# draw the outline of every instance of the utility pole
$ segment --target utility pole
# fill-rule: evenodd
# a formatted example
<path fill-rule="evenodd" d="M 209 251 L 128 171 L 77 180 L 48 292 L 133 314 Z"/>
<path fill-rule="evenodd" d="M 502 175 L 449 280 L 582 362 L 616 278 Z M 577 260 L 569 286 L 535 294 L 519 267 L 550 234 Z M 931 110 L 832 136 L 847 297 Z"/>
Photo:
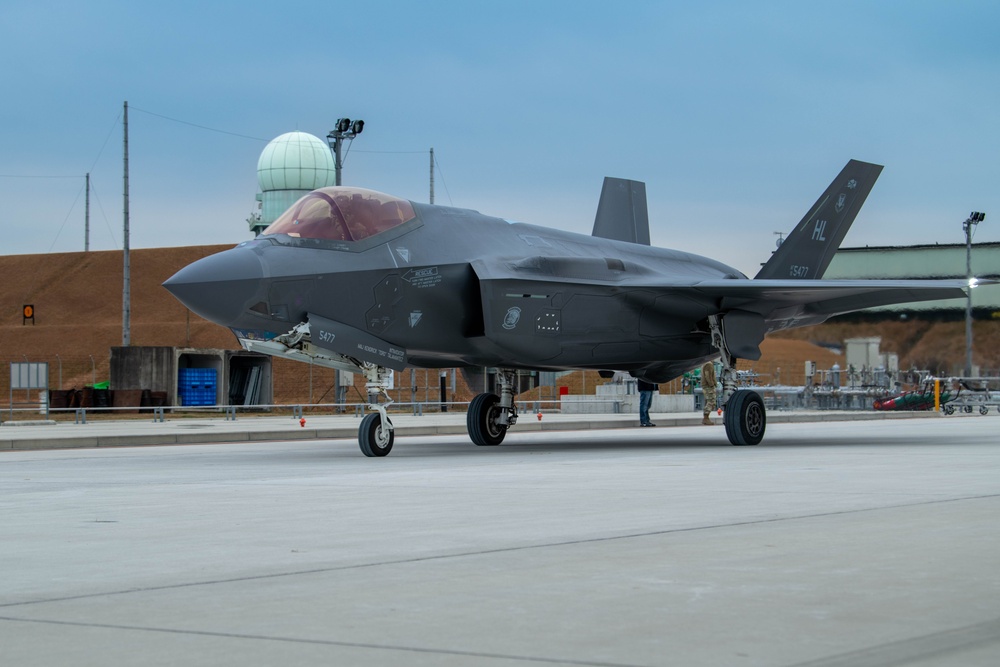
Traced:
<path fill-rule="evenodd" d="M 342 146 L 344 140 L 352 140 L 362 133 L 365 124 L 363 120 L 356 120 L 352 122 L 350 118 L 342 118 L 337 121 L 336 128 L 327 135 L 328 144 L 333 152 L 335 160 L 335 185 L 339 186 L 342 185 Z"/>
<path fill-rule="evenodd" d="M 85 208 L 85 252 L 89 252 L 89 229 L 90 207 L 90 175 L 88 171 L 86 175 L 86 185 Z"/>
<path fill-rule="evenodd" d="M 963 230 L 966 236 L 967 254 L 967 277 L 968 281 L 967 294 L 966 323 L 966 353 L 965 376 L 969 378 L 972 374 L 972 346 L 973 342 L 972 327 L 972 290 L 975 286 L 971 268 L 971 241 L 973 233 L 973 227 L 986 218 L 985 213 L 973 211 L 963 225 Z"/>
<path fill-rule="evenodd" d="M 124 260 L 123 271 L 123 347 L 130 347 L 130 259 L 129 236 L 129 178 L 128 155 L 128 104 L 125 100 L 123 115 L 123 153 L 124 157 L 123 174 L 123 253 Z"/>
<path fill-rule="evenodd" d="M 429 202 L 432 206 L 434 203 L 434 149 L 432 146 L 430 149 L 430 193 Z"/>

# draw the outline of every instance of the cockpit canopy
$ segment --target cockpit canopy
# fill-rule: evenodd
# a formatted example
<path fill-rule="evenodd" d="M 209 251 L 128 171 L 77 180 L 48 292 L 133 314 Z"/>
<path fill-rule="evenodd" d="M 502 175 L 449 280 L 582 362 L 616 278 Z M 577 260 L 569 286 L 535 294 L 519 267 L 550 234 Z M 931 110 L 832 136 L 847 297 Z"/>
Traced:
<path fill-rule="evenodd" d="M 398 226 L 416 217 L 409 201 L 374 191 L 360 188 L 335 186 L 315 190 L 299 200 L 262 232 L 262 236 L 284 234 L 292 237 L 340 241 L 360 241 Z"/>

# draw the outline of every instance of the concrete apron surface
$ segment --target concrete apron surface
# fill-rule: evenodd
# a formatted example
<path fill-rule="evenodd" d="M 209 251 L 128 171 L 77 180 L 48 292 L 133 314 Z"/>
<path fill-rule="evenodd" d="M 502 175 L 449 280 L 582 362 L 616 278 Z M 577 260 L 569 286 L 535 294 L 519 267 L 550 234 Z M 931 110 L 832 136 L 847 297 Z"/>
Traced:
<path fill-rule="evenodd" d="M 353 439 L 1 453 L 0 460 L 0 663 L 14 665 L 542 665 L 1000 665 L 1000 531 L 1000 451 L 996 418 L 975 415 L 933 419 L 773 423 L 758 447 L 731 447 L 718 427 L 512 432 L 500 447 L 472 447 L 465 435 L 408 436 L 386 459 L 363 458 Z"/>

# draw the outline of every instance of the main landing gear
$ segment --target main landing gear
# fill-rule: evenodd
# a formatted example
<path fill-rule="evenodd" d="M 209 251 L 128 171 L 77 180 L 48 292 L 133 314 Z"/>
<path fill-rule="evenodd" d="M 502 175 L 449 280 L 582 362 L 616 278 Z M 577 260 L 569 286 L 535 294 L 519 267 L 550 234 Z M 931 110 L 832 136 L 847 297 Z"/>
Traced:
<path fill-rule="evenodd" d="M 514 372 L 500 369 L 497 376 L 500 387 L 500 396 L 490 393 L 478 394 L 470 404 L 467 415 L 467 430 L 472 441 L 479 446 L 498 446 L 504 439 L 507 429 L 515 424 L 517 419 L 517 410 L 513 400 Z"/>
<path fill-rule="evenodd" d="M 737 389 L 736 380 L 736 359 L 730 352 L 726 345 L 719 316 L 710 316 L 709 321 L 713 346 L 720 350 L 723 367 L 722 377 L 723 389 L 721 402 L 724 406 L 724 423 L 728 439 L 734 445 L 758 445 L 763 438 L 766 425 L 766 411 L 763 401 L 757 392 L 745 389 Z"/>
<path fill-rule="evenodd" d="M 508 428 L 516 423 L 518 414 L 514 400 L 514 371 L 500 370 L 497 375 L 501 394 L 484 393 L 476 396 L 470 404 L 467 417 L 467 426 L 470 437 L 477 446 L 494 446 L 502 443 Z M 373 364 L 363 364 L 362 369 L 366 376 L 369 399 L 368 409 L 374 411 L 364 417 L 359 429 L 358 439 L 360 448 L 363 454 L 370 457 L 382 457 L 390 453 L 394 440 L 394 430 L 385 410 L 392 402 L 387 392 L 389 371 Z M 384 397 L 384 402 L 379 403 L 379 396 Z"/>
<path fill-rule="evenodd" d="M 724 414 L 724 422 L 727 436 L 733 445 L 757 445 L 763 439 L 766 423 L 766 414 L 763 401 L 757 392 L 746 389 L 734 391 L 725 405 Z"/>
<path fill-rule="evenodd" d="M 391 451 L 394 440 L 394 433 L 393 426 L 387 415 L 386 408 L 392 401 L 387 392 L 390 371 L 384 368 L 366 362 L 362 367 L 366 377 L 366 386 L 369 397 L 368 409 L 376 411 L 364 416 L 359 429 L 358 439 L 360 448 L 365 457 L 384 457 Z M 380 404 L 378 400 L 379 396 L 383 396 L 386 402 Z"/>

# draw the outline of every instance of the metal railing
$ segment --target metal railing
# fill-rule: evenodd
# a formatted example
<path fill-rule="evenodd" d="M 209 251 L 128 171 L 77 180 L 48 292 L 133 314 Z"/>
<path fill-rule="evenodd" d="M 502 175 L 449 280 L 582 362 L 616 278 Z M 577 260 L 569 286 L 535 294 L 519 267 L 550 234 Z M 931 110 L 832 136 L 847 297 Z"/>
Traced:
<path fill-rule="evenodd" d="M 44 415 L 47 420 L 53 415 L 73 415 L 74 424 L 88 424 L 88 418 L 133 415 L 149 415 L 154 422 L 165 422 L 167 414 L 182 416 L 201 415 L 210 416 L 222 414 L 226 421 L 236 421 L 240 413 L 277 413 L 290 412 L 293 419 L 303 419 L 307 414 L 322 411 L 326 414 L 352 415 L 357 418 L 363 417 L 369 404 L 365 403 L 269 404 L 245 406 L 227 405 L 193 406 L 146 406 L 50 408 L 41 401 L 0 406 L 2 413 L 11 415 L 11 422 L 14 413 L 28 413 Z M 459 413 L 468 411 L 469 402 L 418 401 L 414 402 L 394 402 L 386 406 L 391 414 L 409 413 L 415 416 L 453 412 Z M 561 411 L 561 402 L 556 400 L 537 400 L 533 401 L 516 401 L 520 414 L 557 413 Z M 620 413 L 622 401 L 612 400 L 594 400 L 586 403 L 612 403 L 615 415 Z"/>

